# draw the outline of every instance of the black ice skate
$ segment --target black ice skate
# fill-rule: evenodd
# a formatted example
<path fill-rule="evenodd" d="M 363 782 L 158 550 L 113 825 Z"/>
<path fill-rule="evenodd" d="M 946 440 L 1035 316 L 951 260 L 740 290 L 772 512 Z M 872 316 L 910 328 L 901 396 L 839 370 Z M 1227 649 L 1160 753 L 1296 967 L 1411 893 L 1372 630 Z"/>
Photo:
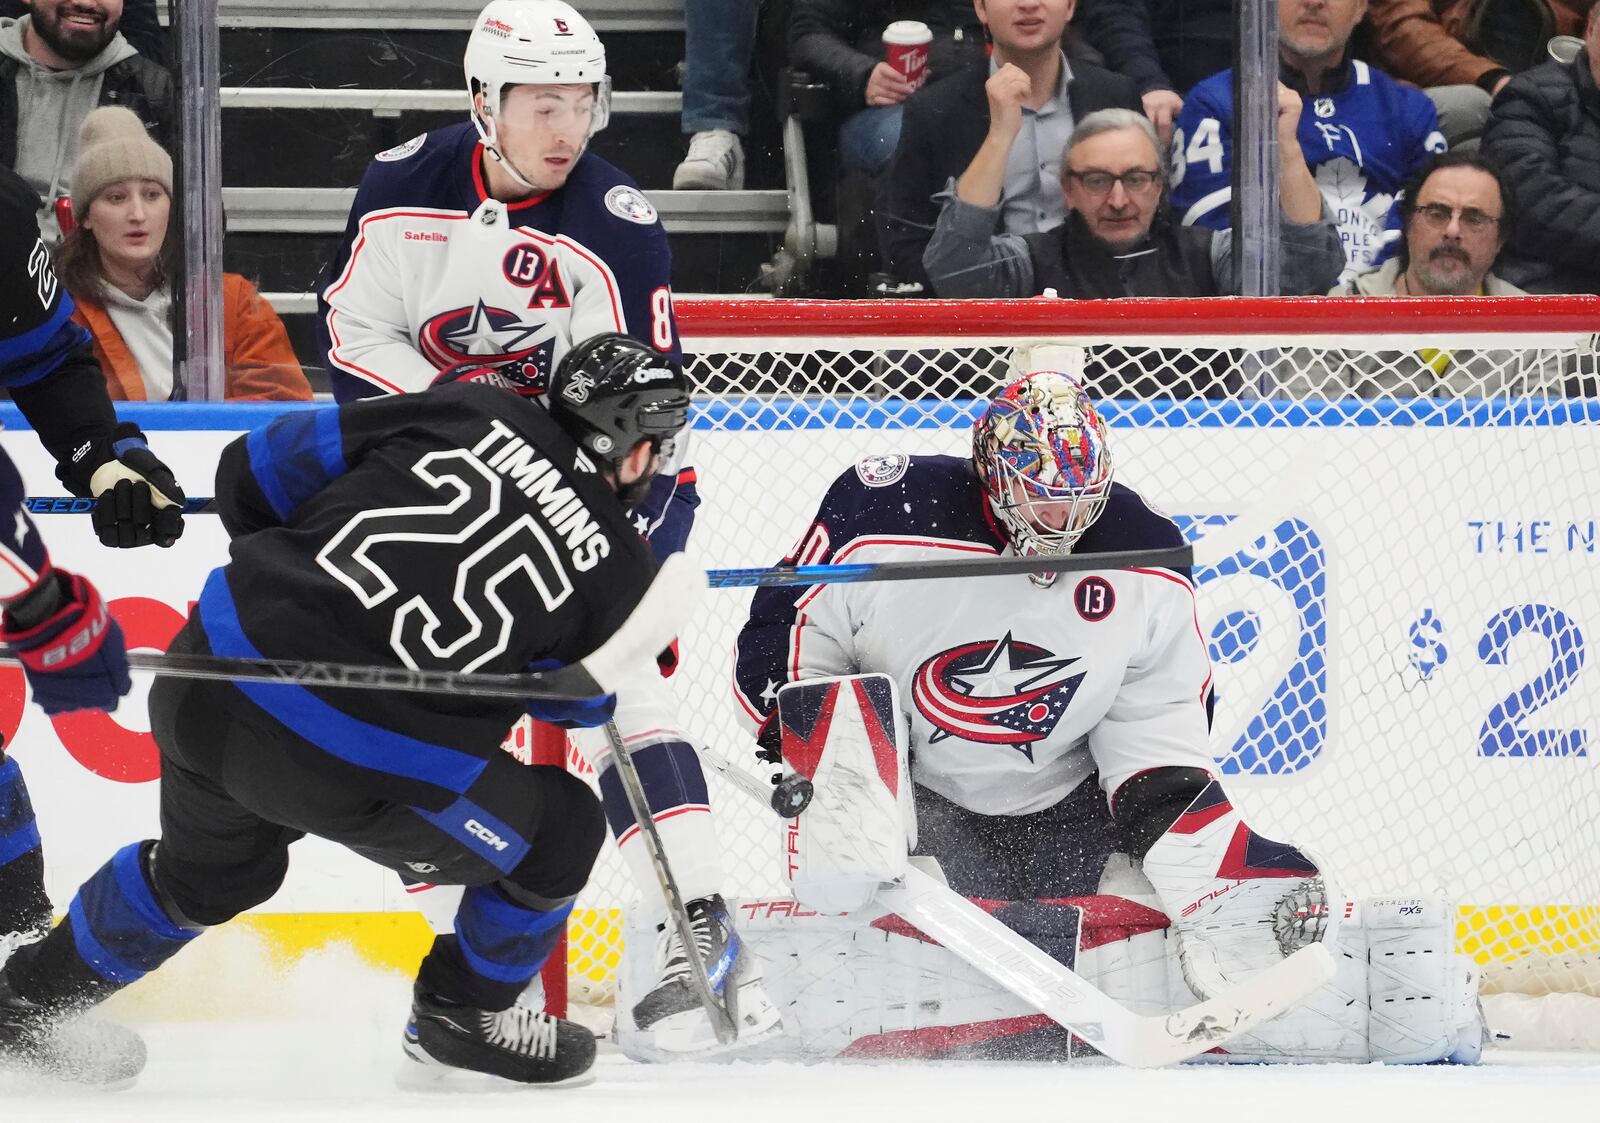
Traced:
<path fill-rule="evenodd" d="M 490 1011 L 449 1002 L 418 991 L 414 996 L 412 1015 L 405 1031 L 404 1050 L 411 1059 L 429 1067 L 429 1071 L 414 1070 L 407 1074 L 407 1083 L 419 1084 L 451 1075 L 451 1070 L 479 1074 L 524 1085 L 547 1087 L 571 1086 L 592 1082 L 596 1050 L 594 1035 L 580 1025 L 519 1004 L 502 1011 Z"/>
<path fill-rule="evenodd" d="M 675 926 L 663 928 L 664 966 L 658 984 L 632 1007 L 632 1017 L 640 1038 L 633 1046 L 646 1059 L 664 1059 L 666 1055 L 703 1054 L 748 1046 L 778 1030 L 780 1014 L 765 992 L 760 961 L 749 953 L 733 928 L 722 896 L 713 895 L 686 903 L 698 953 L 704 965 L 714 995 L 725 1004 L 739 1037 L 732 1043 L 719 1043 L 690 976 L 690 964 Z"/>
<path fill-rule="evenodd" d="M 146 1064 L 146 1047 L 141 1037 L 130 1029 L 91 1018 L 61 1015 L 16 995 L 4 971 L 0 969 L 0 1070 L 42 1076 L 62 1081 L 113 1089 L 130 1087 Z"/>

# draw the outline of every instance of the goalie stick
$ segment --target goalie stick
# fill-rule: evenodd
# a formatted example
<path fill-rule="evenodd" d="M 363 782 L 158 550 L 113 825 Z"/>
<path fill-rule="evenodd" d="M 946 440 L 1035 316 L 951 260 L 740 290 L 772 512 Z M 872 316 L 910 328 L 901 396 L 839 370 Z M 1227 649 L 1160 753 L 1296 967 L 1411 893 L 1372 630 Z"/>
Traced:
<path fill-rule="evenodd" d="M 668 647 L 684 625 L 705 584 L 704 575 L 680 553 L 666 559 L 633 612 L 597 650 L 573 664 L 549 670 L 516 674 L 485 674 L 422 669 L 400 666 L 334 664 L 314 661 L 233 658 L 213 655 L 129 652 L 129 668 L 183 678 L 280 683 L 325 688 L 372 689 L 427 693 L 454 693 L 483 697 L 566 700 L 586 699 L 615 692 L 626 679 L 650 667 L 657 654 Z M 0 663 L 21 663 L 11 649 L 0 644 Z"/>
<path fill-rule="evenodd" d="M 1003 987 L 1075 1033 L 1111 1059 L 1131 1067 L 1152 1067 L 1180 1062 L 1207 1052 L 1296 1004 L 1333 978 L 1335 967 L 1331 954 L 1320 944 L 1309 946 L 1209 999 L 1166 1015 L 1137 1015 L 974 904 L 912 865 L 900 883 L 883 886 L 875 895 L 877 902 L 923 931 Z M 743 794 L 767 806 L 769 799 L 764 784 L 703 747 L 700 753 Z"/>
<path fill-rule="evenodd" d="M 683 944 L 691 985 L 711 1024 L 719 1045 L 729 1045 L 737 1039 L 736 1012 L 715 995 L 704 961 L 698 951 L 690 918 L 673 874 L 638 771 L 614 721 L 607 721 L 605 730 L 621 783 L 667 907 L 669 918 Z M 730 972 L 724 984 L 728 1002 L 732 1002 L 737 992 L 737 981 Z"/>

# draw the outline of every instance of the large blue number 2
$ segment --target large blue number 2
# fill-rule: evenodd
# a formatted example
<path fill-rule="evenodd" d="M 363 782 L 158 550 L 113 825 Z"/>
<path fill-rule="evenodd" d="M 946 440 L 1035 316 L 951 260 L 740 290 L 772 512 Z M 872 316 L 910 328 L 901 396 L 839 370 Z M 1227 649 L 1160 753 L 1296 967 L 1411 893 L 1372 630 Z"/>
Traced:
<path fill-rule="evenodd" d="M 1579 729 L 1557 730 L 1523 728 L 1529 716 L 1566 692 L 1582 668 L 1585 656 L 1582 632 L 1574 622 L 1560 610 L 1541 604 L 1508 607 L 1495 614 L 1488 622 L 1477 646 L 1480 659 L 1487 665 L 1505 665 L 1511 639 L 1529 630 L 1549 640 L 1550 663 L 1540 675 L 1496 703 L 1489 711 L 1480 728 L 1480 754 L 1484 756 L 1541 757 L 1586 755 L 1587 731 Z"/>

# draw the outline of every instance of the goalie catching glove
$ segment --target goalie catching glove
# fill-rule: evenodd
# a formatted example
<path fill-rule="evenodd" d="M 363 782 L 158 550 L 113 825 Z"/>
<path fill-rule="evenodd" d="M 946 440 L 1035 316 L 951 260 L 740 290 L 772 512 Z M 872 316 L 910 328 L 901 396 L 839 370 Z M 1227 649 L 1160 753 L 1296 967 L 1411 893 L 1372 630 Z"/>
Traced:
<path fill-rule="evenodd" d="M 1170 767 L 1139 773 L 1118 790 L 1113 815 L 1129 833 L 1132 855 L 1143 859 L 1143 868 L 1178 934 L 1180 960 L 1186 982 L 1200 997 L 1210 997 L 1314 942 L 1332 943 L 1345 900 L 1320 864 L 1296 847 L 1262 837 L 1245 823 L 1218 782 L 1199 769 Z"/>
<path fill-rule="evenodd" d="M 182 509 L 186 498 L 170 469 L 150 450 L 138 425 L 125 421 L 114 428 L 108 439 L 94 439 L 78 449 L 71 461 L 60 464 L 57 475 L 74 495 L 97 499 L 91 518 L 101 544 L 116 548 L 131 548 L 152 544 L 169 548 L 183 533 Z"/>

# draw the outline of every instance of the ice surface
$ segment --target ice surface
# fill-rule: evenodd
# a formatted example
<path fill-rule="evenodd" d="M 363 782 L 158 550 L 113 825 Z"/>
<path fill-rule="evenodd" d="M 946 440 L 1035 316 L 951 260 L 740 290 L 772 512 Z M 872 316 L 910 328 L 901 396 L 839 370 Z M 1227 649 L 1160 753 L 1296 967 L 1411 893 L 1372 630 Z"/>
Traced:
<path fill-rule="evenodd" d="M 574 1089 L 501 1093 L 423 1093 L 398 1090 L 394 1080 L 403 1063 L 398 1041 L 409 1000 L 409 980 L 365 966 L 348 949 L 329 949 L 279 974 L 247 936 L 224 930 L 209 934 L 160 973 L 120 997 L 109 1011 L 145 1033 L 150 1063 L 136 1087 L 117 1093 L 76 1092 L 0 1076 L 0 1120 L 250 1120 L 536 1119 L 560 1123 L 704 1123 L 706 1118 L 828 1123 L 961 1120 L 965 1123 L 1090 1119 L 1110 1123 L 1304 1123 L 1308 1121 L 1449 1123 L 1600 1119 L 1600 1064 L 1555 1055 L 1506 1057 L 1481 1068 L 1283 1067 L 1188 1068 L 1140 1072 L 1097 1066 L 1031 1066 L 974 1064 L 684 1065 L 653 1067 L 636 1065 L 612 1052 L 602 1057 L 596 1084 Z"/>

